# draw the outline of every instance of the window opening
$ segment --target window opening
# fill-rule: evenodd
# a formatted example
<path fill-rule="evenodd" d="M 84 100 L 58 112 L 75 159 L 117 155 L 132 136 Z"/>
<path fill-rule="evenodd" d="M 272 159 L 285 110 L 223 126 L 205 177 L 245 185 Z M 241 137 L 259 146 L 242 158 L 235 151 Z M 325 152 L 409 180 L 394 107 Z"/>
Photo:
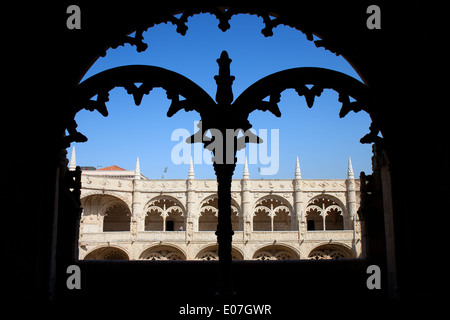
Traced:
<path fill-rule="evenodd" d="M 174 228 L 174 221 L 172 220 L 167 220 L 166 223 L 166 231 L 172 231 L 176 230 Z"/>

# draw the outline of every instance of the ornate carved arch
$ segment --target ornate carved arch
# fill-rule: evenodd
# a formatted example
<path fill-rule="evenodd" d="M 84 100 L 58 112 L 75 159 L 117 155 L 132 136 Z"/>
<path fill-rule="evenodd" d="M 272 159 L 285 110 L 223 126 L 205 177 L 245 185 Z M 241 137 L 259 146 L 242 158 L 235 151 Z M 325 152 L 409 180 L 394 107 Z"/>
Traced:
<path fill-rule="evenodd" d="M 110 41 L 111 42 L 98 53 L 103 57 L 108 53 L 106 51 L 109 47 L 114 49 L 122 45 L 129 44 L 136 47 L 137 52 L 142 52 L 148 50 L 148 44 L 143 41 L 143 32 L 156 25 L 163 23 L 172 23 L 176 28 L 176 32 L 184 36 L 188 30 L 187 22 L 189 18 L 195 15 L 208 13 L 214 15 L 219 22 L 217 26 L 224 32 L 230 29 L 230 20 L 234 15 L 243 14 L 255 15 L 262 18 L 265 27 L 260 32 L 266 37 L 271 37 L 273 34 L 273 29 L 280 25 L 284 25 L 295 29 L 305 34 L 307 40 L 313 41 L 317 48 L 321 47 L 333 53 L 337 56 L 346 54 L 344 46 L 336 44 L 336 39 L 331 39 L 330 35 L 316 27 L 307 10 L 296 10 L 296 20 L 289 16 L 291 12 L 285 12 L 276 5 L 264 5 L 260 8 L 253 6 L 252 7 L 235 5 L 230 7 L 228 6 L 205 5 L 200 8 L 187 5 L 183 5 L 177 9 L 171 9 L 158 12 L 157 18 L 150 15 L 134 16 L 135 27 L 129 28 Z M 355 10 L 359 12 L 365 11 L 365 7 L 358 8 L 353 3 L 347 10 Z M 300 5 L 308 7 L 314 4 L 310 2 Z M 342 56 L 347 60 L 347 56 Z M 354 32 L 359 29 L 353 29 Z M 320 38 L 315 40 L 314 37 Z"/>
<path fill-rule="evenodd" d="M 218 194 L 212 194 L 202 199 L 198 207 L 199 213 L 206 204 L 207 206 L 207 202 L 212 200 L 218 197 Z M 240 216 L 241 214 L 241 209 L 237 201 L 232 198 L 231 201 L 232 212 L 235 214 Z"/>
<path fill-rule="evenodd" d="M 298 251 L 290 245 L 284 244 L 280 244 L 272 244 L 268 245 L 266 244 L 261 246 L 257 249 L 255 251 L 252 258 L 258 260 L 295 260 L 300 259 L 300 255 Z"/>
<path fill-rule="evenodd" d="M 82 260 L 130 260 L 130 254 L 126 249 L 116 245 L 112 245 L 108 246 L 100 246 L 93 249 L 86 253 L 82 258 Z"/>
<path fill-rule="evenodd" d="M 81 200 L 81 205 L 83 209 L 82 214 L 82 220 L 88 217 L 98 219 L 99 222 L 102 229 L 104 228 L 104 221 L 106 212 L 111 209 L 115 206 L 123 206 L 125 210 L 126 216 L 131 216 L 131 212 L 130 208 L 128 204 L 123 197 L 119 197 L 113 193 L 100 194 L 97 192 L 93 192 L 84 196 Z"/>
<path fill-rule="evenodd" d="M 212 261 L 217 260 L 219 259 L 218 252 L 218 247 L 215 243 L 214 245 L 207 245 L 201 248 L 195 256 L 195 259 L 199 260 Z M 242 251 L 234 246 L 232 246 L 232 259 L 235 260 L 243 260 L 244 255 Z"/>
<path fill-rule="evenodd" d="M 151 245 L 144 249 L 139 256 L 139 260 L 186 260 L 187 256 L 185 251 L 179 247 L 175 245 L 171 244 L 165 244 L 161 245 L 157 244 L 158 245 Z"/>
<path fill-rule="evenodd" d="M 294 213 L 293 207 L 290 201 L 284 197 L 279 195 L 273 194 L 268 194 L 270 195 L 266 195 L 259 198 L 255 202 L 252 209 L 255 210 L 257 206 L 259 206 L 264 200 L 271 199 L 276 199 L 280 201 L 283 205 L 287 206 L 288 209 L 290 213 Z"/>
<path fill-rule="evenodd" d="M 336 71 L 320 68 L 295 68 L 282 71 L 272 74 L 258 81 L 249 87 L 234 101 L 229 109 L 220 108 L 220 95 L 216 97 L 218 104 L 199 86 L 185 77 L 175 72 L 159 67 L 143 65 L 129 65 L 110 69 L 99 73 L 79 84 L 74 93 L 71 108 L 73 117 L 67 129 L 70 135 L 66 138 L 70 141 L 84 142 L 88 139 L 76 130 L 75 114 L 83 108 L 91 111 L 97 110 L 104 116 L 108 115 L 106 104 L 109 99 L 109 91 L 116 87 L 123 87 L 128 93 L 133 95 L 136 106 L 140 105 L 143 95 L 148 94 L 154 87 L 160 87 L 166 90 L 168 99 L 173 100 L 166 115 L 170 117 L 180 110 L 190 111 L 194 110 L 199 113 L 203 122 L 202 129 L 193 135 L 188 141 L 193 142 L 203 142 L 203 136 L 207 130 L 221 128 L 217 121 L 222 122 L 226 120 L 235 122 L 232 124 L 225 124 L 228 128 L 239 129 L 245 131 L 251 128 L 248 118 L 249 114 L 255 110 L 270 111 L 277 117 L 281 116 L 278 104 L 282 92 L 287 89 L 295 89 L 299 95 L 305 97 L 308 107 L 312 107 L 316 96 L 320 96 L 324 89 L 331 89 L 339 93 L 339 100 L 342 104 L 339 116 L 343 117 L 350 111 L 358 112 L 364 110 L 371 115 L 372 102 L 369 88 L 355 79 L 347 75 Z M 373 122 L 369 133 L 361 139 L 361 143 L 370 143 L 380 139 L 378 136 L 379 130 Z M 259 142 L 259 138 L 254 141 L 248 137 L 244 137 L 239 143 L 240 148 L 247 142 Z M 184 96 L 185 100 L 180 101 L 180 96 Z M 229 114 L 233 115 L 232 120 L 228 118 Z M 350 103 L 350 97 L 356 100 Z M 312 85 L 311 90 L 306 85 Z M 263 101 L 269 96 L 269 101 Z M 220 88 L 218 81 L 218 94 Z M 96 96 L 96 100 L 91 100 Z"/>
<path fill-rule="evenodd" d="M 130 65 L 109 69 L 99 73 L 80 83 L 74 90 L 70 105 L 72 118 L 67 128 L 69 135 L 66 139 L 70 143 L 71 141 L 82 142 L 87 141 L 87 138 L 76 130 L 77 125 L 74 119 L 77 112 L 84 108 L 90 111 L 96 110 L 105 117 L 109 114 L 105 103 L 109 100 L 109 92 L 116 87 L 121 87 L 133 96 L 136 105 L 140 105 L 144 94 L 149 94 L 153 88 L 160 87 L 166 90 L 168 99 L 173 100 L 168 112 L 168 116 L 171 116 L 183 107 L 187 111 L 195 110 L 201 113 L 208 107 L 214 108 L 215 102 L 206 92 L 193 82 L 185 77 L 175 72 L 159 67 L 144 65 Z M 180 94 L 186 100 L 179 101 Z"/>
<path fill-rule="evenodd" d="M 143 211 L 145 222 L 145 231 L 170 231 L 185 230 L 185 209 L 179 200 L 167 195 L 161 195 L 151 199 L 146 204 Z"/>
<path fill-rule="evenodd" d="M 173 202 L 179 207 L 182 212 L 182 214 L 183 216 L 186 212 L 184 205 L 176 198 L 170 195 L 163 195 L 165 194 L 154 197 L 146 203 L 144 207 L 144 211 L 149 210 L 147 209 L 155 203 L 153 202 L 155 202 L 162 199 L 167 199 Z"/>
<path fill-rule="evenodd" d="M 93 190 L 84 193 L 80 200 L 82 201 L 92 196 L 100 196 L 98 197 L 105 196 L 111 196 L 116 198 L 124 203 L 130 211 L 131 213 L 131 200 L 126 197 L 120 194 L 113 191 L 107 190 Z"/>
<path fill-rule="evenodd" d="M 353 250 L 344 244 L 339 243 L 327 244 L 323 244 L 319 245 L 312 249 L 308 255 L 308 258 L 317 260 L 328 259 L 343 259 L 354 258 L 355 254 Z"/>
<path fill-rule="evenodd" d="M 345 225 L 344 220 L 348 218 L 347 212 L 346 208 L 340 200 L 335 197 L 324 194 L 315 197 L 309 200 L 306 207 L 305 212 L 307 214 L 308 226 L 308 231 L 321 230 L 344 230 Z"/>
<path fill-rule="evenodd" d="M 331 200 L 331 201 L 336 203 L 343 211 L 343 214 L 347 214 L 347 210 L 348 212 L 346 205 L 338 198 L 332 195 L 326 194 L 319 194 L 321 195 L 317 195 L 308 200 L 306 205 L 307 207 L 311 205 L 314 201 L 320 198 L 325 198 Z"/>
<path fill-rule="evenodd" d="M 254 205 L 252 210 L 253 228 L 254 231 L 286 231 L 293 230 L 294 226 L 292 222 L 293 217 L 295 214 L 289 201 L 283 197 L 271 194 L 271 195 L 264 196 L 257 200 Z"/>

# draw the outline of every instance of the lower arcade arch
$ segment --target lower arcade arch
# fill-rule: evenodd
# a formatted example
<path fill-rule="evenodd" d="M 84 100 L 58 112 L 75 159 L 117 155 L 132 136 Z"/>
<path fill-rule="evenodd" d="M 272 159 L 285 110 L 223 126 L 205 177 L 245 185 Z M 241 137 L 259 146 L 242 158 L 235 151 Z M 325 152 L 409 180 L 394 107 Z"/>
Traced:
<path fill-rule="evenodd" d="M 312 250 L 311 251 L 308 256 L 308 259 L 317 260 L 328 260 L 349 259 L 357 257 L 353 251 L 353 250 L 342 244 L 325 244 L 317 247 Z"/>
<path fill-rule="evenodd" d="M 127 252 L 121 248 L 108 246 L 109 247 L 101 247 L 93 250 L 86 255 L 83 260 L 130 260 L 130 258 Z"/>
<path fill-rule="evenodd" d="M 218 245 L 212 245 L 204 248 L 200 250 L 197 254 L 195 258 L 196 260 L 211 261 L 219 260 L 218 255 Z M 241 251 L 235 247 L 232 247 L 232 260 L 244 260 L 243 255 Z"/>
<path fill-rule="evenodd" d="M 289 246 L 285 245 L 268 245 L 260 248 L 255 252 L 252 258 L 255 260 L 263 260 L 261 261 L 270 260 L 296 260 L 300 259 L 299 253 L 293 248 Z"/>
<path fill-rule="evenodd" d="M 153 260 L 151 261 L 160 260 L 186 260 L 186 255 L 181 249 L 174 246 L 168 245 L 159 245 L 148 248 L 141 253 L 138 260 Z"/>

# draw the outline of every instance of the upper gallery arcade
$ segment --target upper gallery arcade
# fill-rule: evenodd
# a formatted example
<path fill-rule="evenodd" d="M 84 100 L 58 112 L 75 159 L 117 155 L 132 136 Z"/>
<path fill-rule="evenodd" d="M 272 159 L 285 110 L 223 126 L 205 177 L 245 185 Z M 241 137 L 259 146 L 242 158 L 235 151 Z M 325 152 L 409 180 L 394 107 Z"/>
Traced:
<path fill-rule="evenodd" d="M 135 170 L 126 170 L 116 166 L 99 169 L 82 170 L 81 204 L 83 209 L 79 231 L 79 259 L 109 259 L 132 260 L 146 259 L 159 260 L 217 260 L 217 241 L 215 233 L 218 213 L 216 179 L 195 179 L 194 167 L 191 160 L 187 179 L 149 179 L 140 173 L 139 159 L 137 159 Z M 232 198 L 233 258 L 238 260 L 259 259 L 321 259 L 356 258 L 364 256 L 365 238 L 362 233 L 363 228 L 357 212 L 360 204 L 359 179 L 355 179 L 350 158 L 348 164 L 347 179 L 302 179 L 298 157 L 293 179 L 250 179 L 247 160 L 244 165 L 242 179 L 233 179 L 231 191 Z M 73 147 L 69 170 L 76 170 L 75 151 Z"/>

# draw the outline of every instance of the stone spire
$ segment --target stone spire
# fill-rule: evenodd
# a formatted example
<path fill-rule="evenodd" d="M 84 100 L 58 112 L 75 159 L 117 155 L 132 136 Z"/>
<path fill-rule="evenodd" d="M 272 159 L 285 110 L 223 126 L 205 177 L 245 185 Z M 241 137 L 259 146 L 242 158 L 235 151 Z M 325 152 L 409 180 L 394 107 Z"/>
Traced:
<path fill-rule="evenodd" d="M 351 157 L 349 157 L 348 163 L 348 167 L 347 178 L 350 179 L 354 179 L 354 174 L 352 166 Z"/>
<path fill-rule="evenodd" d="M 243 179 L 249 179 L 249 173 L 248 166 L 247 157 L 245 157 L 245 160 L 243 172 Z"/>
<path fill-rule="evenodd" d="M 346 181 L 347 187 L 347 199 L 348 213 L 352 220 L 353 220 L 356 215 L 357 210 L 356 207 L 356 188 L 353 169 L 352 166 L 351 158 L 349 156 L 348 164 L 347 183 Z"/>
<path fill-rule="evenodd" d="M 190 159 L 190 163 L 188 175 L 188 179 L 195 179 L 194 169 L 193 167 L 193 163 L 192 156 Z"/>
<path fill-rule="evenodd" d="M 139 157 L 137 157 L 135 170 L 135 174 L 134 179 L 141 179 L 140 170 L 140 168 Z"/>
<path fill-rule="evenodd" d="M 69 165 L 69 170 L 71 171 L 75 171 L 76 169 L 76 161 L 75 148 L 73 145 L 71 157 Z"/>
<path fill-rule="evenodd" d="M 295 175 L 295 179 L 301 179 L 301 173 L 299 161 L 298 155 L 296 159 Z"/>

